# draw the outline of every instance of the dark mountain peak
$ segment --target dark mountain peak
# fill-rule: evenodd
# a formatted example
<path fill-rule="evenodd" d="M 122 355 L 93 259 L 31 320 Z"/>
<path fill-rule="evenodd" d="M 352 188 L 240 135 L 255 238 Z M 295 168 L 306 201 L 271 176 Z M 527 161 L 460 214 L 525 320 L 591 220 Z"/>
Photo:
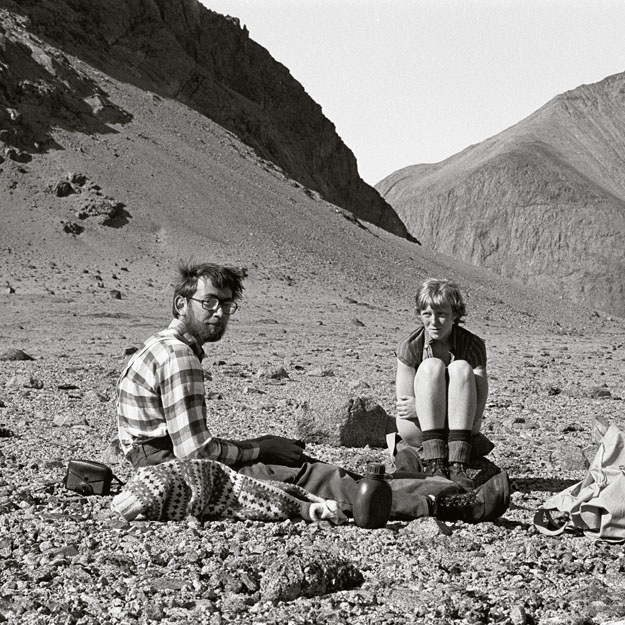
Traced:
<path fill-rule="evenodd" d="M 58 118 L 57 109 L 68 112 L 67 119 L 54 120 L 68 126 L 76 119 L 77 131 L 105 131 L 101 124 L 95 128 L 83 101 L 83 91 L 94 91 L 76 71 L 63 72 L 66 54 L 89 64 L 109 76 L 189 106 L 234 133 L 261 157 L 276 164 L 288 175 L 333 203 L 351 211 L 357 216 L 401 236 L 411 238 L 392 208 L 359 176 L 355 157 L 337 135 L 335 128 L 288 70 L 252 39 L 236 18 L 224 16 L 204 8 L 197 0 L 101 0 L 94 2 L 86 0 L 0 0 L 6 52 L 10 55 L 9 70 L 0 75 L 4 88 L 0 98 L 5 108 L 12 108 L 28 117 L 31 128 L 45 135 L 45 116 L 35 119 L 48 106 L 53 117 Z M 35 86 L 30 110 L 21 113 L 26 106 L 22 87 L 24 71 Z M 33 149 L 27 139 L 22 133 L 22 150 Z M 55 147 L 39 140 L 39 150 Z M 103 109 L 107 108 L 105 95 L 91 94 L 103 98 Z M 46 103 L 48 87 L 53 93 Z"/>

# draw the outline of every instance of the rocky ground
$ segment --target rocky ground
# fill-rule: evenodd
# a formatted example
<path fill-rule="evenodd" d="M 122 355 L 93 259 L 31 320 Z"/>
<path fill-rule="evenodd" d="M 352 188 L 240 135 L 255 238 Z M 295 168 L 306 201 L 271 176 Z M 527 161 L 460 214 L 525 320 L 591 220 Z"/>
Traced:
<path fill-rule="evenodd" d="M 115 78 L 20 31 L 13 17 L 4 21 L 9 79 L 12 107 L 2 113 L 20 150 L 4 148 L 0 171 L 0 311 L 0 622 L 31 625 L 168 623 L 349 624 L 607 624 L 625 616 L 625 562 L 621 547 L 574 536 L 547 538 L 532 528 L 533 513 L 551 494 L 582 478 L 596 447 L 591 433 L 595 417 L 623 426 L 625 321 L 560 299 L 558 293 L 533 292 L 389 234 L 328 203 L 196 110 L 144 88 L 140 80 Z M 487 340 L 491 391 L 484 421 L 485 432 L 497 445 L 489 458 L 509 473 L 514 489 L 510 508 L 498 522 L 477 525 L 441 524 L 431 519 L 391 523 L 383 530 L 366 531 L 349 523 L 339 527 L 292 522 L 126 522 L 110 513 L 110 497 L 80 497 L 60 485 L 72 457 L 106 462 L 123 481 L 131 472 L 115 448 L 115 383 L 130 351 L 169 322 L 173 267 L 180 258 L 244 265 L 250 271 L 244 299 L 223 342 L 212 346 L 204 363 L 209 424 L 216 435 L 237 439 L 270 433 L 291 435 L 301 414 L 327 414 L 354 397 L 370 397 L 393 415 L 395 347 L 399 338 L 415 326 L 412 299 L 416 286 L 427 276 L 455 278 L 467 293 L 468 327 Z M 369 460 L 388 461 L 384 449 L 308 445 L 310 454 L 361 472 Z M 282 366 L 287 376 L 266 375 Z M 15 360 L 19 349 L 33 359 Z"/>
<path fill-rule="evenodd" d="M 116 380 L 129 351 L 168 320 L 166 300 L 161 306 L 91 294 L 81 298 L 3 294 L 4 305 L 27 312 L 10 318 L 1 344 L 23 350 L 35 359 L 0 361 L 0 560 L 0 623 L 393 623 L 605 624 L 625 615 L 625 559 L 621 547 L 571 535 L 553 539 L 539 534 L 532 525 L 533 513 L 547 497 L 582 478 L 597 445 L 592 438 L 592 424 L 598 414 L 611 423 L 623 425 L 622 322 L 596 316 L 581 320 L 577 329 L 543 330 L 529 317 L 526 331 L 479 318 L 467 323 L 488 341 L 491 388 L 484 429 L 497 445 L 489 458 L 509 473 L 514 489 L 510 508 L 499 521 L 477 525 L 443 524 L 430 519 L 390 523 L 385 529 L 369 531 L 350 524 L 334 527 L 289 520 L 281 523 L 241 522 L 127 522 L 109 512 L 110 497 L 81 498 L 60 486 L 70 457 L 106 461 L 123 481 L 131 471 L 115 450 L 114 401 Z M 392 415 L 395 341 L 412 322 L 408 309 L 393 314 L 362 300 L 305 309 L 307 299 L 295 289 L 272 289 L 252 278 L 242 309 L 233 320 L 227 338 L 210 348 L 205 362 L 207 401 L 213 432 L 235 439 L 268 433 L 291 434 L 304 401 L 312 411 L 331 410 L 352 396 L 373 397 Z M 309 446 L 312 455 L 362 471 L 368 460 L 389 461 L 383 449 Z M 40 341 L 33 341 L 28 329 L 35 318 L 44 330 Z M 283 366 L 289 376 L 273 380 L 266 372 Z M 271 298 L 271 311 L 255 307 L 260 297 Z M 321 561 L 327 569 L 313 578 Z"/>

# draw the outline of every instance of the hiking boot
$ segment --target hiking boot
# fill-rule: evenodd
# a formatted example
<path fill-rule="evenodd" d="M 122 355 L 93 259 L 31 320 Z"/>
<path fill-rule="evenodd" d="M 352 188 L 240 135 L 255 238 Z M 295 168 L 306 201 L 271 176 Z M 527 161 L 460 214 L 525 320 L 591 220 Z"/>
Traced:
<path fill-rule="evenodd" d="M 427 475 L 442 477 L 449 480 L 449 473 L 446 460 L 443 458 L 436 458 L 430 460 L 424 461 L 425 466 L 424 469 L 424 473 Z"/>
<path fill-rule="evenodd" d="M 453 462 L 449 464 L 449 479 L 461 487 L 466 491 L 472 491 L 475 487 L 474 483 L 467 473 L 468 466 L 466 464 L 458 462 Z"/>
<path fill-rule="evenodd" d="M 485 521 L 491 521 L 501 516 L 508 508 L 510 501 L 510 494 L 508 476 L 504 471 L 496 475 L 479 487 L 469 492 L 454 494 L 441 494 L 435 499 L 433 512 L 436 518 L 443 521 L 463 521 L 467 523 L 477 523 Z"/>
<path fill-rule="evenodd" d="M 415 447 L 409 445 L 402 441 L 400 441 L 396 446 L 396 452 L 393 461 L 396 472 L 407 475 L 421 475 L 424 471 L 423 464 L 419 456 L 419 450 Z"/>

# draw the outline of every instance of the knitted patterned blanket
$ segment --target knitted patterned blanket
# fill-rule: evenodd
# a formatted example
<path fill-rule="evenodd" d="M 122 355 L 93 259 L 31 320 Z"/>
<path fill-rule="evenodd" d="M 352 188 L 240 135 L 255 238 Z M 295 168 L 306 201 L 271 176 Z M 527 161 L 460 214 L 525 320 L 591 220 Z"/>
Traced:
<path fill-rule="evenodd" d="M 113 498 L 111 507 L 128 521 L 140 517 L 150 520 L 181 520 L 189 515 L 204 520 L 227 517 L 243 520 L 248 519 L 270 521 L 275 521 L 298 517 L 311 521 L 326 520 L 336 524 L 342 523 L 346 518 L 335 501 L 322 499 L 295 485 L 272 481 L 264 481 L 240 474 L 223 464 L 212 460 L 174 460 L 159 465 L 140 468 L 119 494 Z"/>

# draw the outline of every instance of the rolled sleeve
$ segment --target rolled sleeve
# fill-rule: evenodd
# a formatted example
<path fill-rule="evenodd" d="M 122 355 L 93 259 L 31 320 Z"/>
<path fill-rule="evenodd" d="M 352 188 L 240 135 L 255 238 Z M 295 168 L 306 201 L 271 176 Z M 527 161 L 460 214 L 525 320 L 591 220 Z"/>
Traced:
<path fill-rule="evenodd" d="M 416 369 L 420 361 L 417 352 L 416 354 L 417 349 L 412 341 L 408 338 L 399 342 L 396 353 L 396 356 L 399 361 L 405 365 Z"/>

